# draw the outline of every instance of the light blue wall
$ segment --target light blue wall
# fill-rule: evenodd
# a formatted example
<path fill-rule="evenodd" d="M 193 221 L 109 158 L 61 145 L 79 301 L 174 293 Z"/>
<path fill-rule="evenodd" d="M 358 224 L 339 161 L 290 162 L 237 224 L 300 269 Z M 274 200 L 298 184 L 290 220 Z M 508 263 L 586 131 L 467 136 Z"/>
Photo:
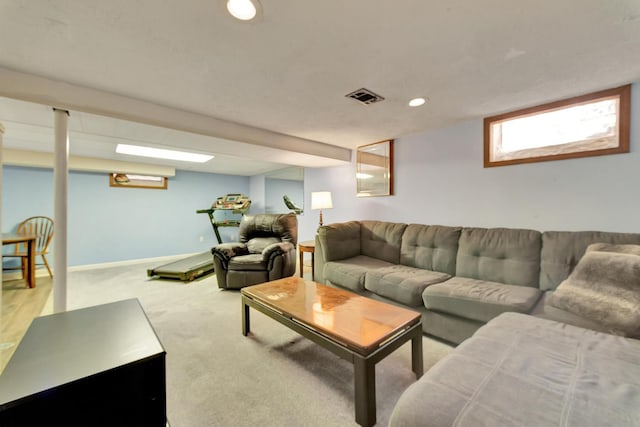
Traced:
<path fill-rule="evenodd" d="M 358 219 L 373 219 L 412 223 L 492 227 L 515 227 L 542 230 L 590 230 L 640 232 L 640 199 L 638 191 L 640 174 L 640 84 L 633 84 L 632 90 L 631 135 L 631 152 L 623 154 L 488 168 L 483 168 L 483 133 L 482 120 L 474 120 L 444 129 L 397 139 L 395 145 L 395 197 L 357 198 L 355 184 L 355 165 L 317 169 L 305 168 L 305 195 L 309 198 L 311 191 L 332 191 L 334 208 L 323 212 L 325 224 Z M 300 234 L 305 238 L 312 237 L 317 227 L 318 211 L 310 211 L 313 221 L 305 220 L 301 222 Z"/>
<path fill-rule="evenodd" d="M 217 243 L 207 214 L 196 214 L 196 210 L 208 208 L 217 197 L 230 193 L 249 193 L 249 178 L 236 176 L 177 171 L 175 177 L 170 178 L 167 190 L 159 190 L 110 187 L 107 174 L 76 172 L 69 173 L 68 222 L 68 264 L 72 266 L 206 251 Z M 40 215 L 53 216 L 53 174 L 52 170 L 5 166 L 3 172 L 2 205 L 3 232 L 13 231 L 18 223 L 27 216 Z M 223 241 L 235 240 L 237 227 L 220 228 Z M 225 212 L 218 212 L 216 218 L 225 219 Z M 228 214 L 226 218 L 235 218 L 239 216 Z"/>
<path fill-rule="evenodd" d="M 265 175 L 256 175 L 251 177 L 250 178 L 250 195 L 252 202 L 250 210 L 250 213 L 254 214 L 259 213 L 264 213 L 265 205 Z"/>
<path fill-rule="evenodd" d="M 412 223 L 494 227 L 498 226 L 528 228 L 543 230 L 591 230 L 640 232 L 640 198 L 637 191 L 640 175 L 640 84 L 632 86 L 631 153 L 625 154 L 490 168 L 483 168 L 482 120 L 478 119 L 436 131 L 395 139 L 395 195 L 390 197 L 356 198 L 355 164 L 329 168 L 306 168 L 304 174 L 304 199 L 309 200 L 312 191 L 332 191 L 334 208 L 323 211 L 324 224 L 359 219 L 374 219 Z M 68 259 L 71 266 L 205 251 L 217 243 L 206 215 L 194 211 L 209 207 L 216 197 L 229 193 L 244 193 L 252 197 L 251 213 L 263 212 L 267 203 L 264 176 L 244 177 L 178 171 L 175 178 L 170 179 L 168 190 L 109 188 L 107 174 L 71 172 L 69 178 L 69 214 Z M 4 166 L 2 185 L 2 231 L 12 231 L 19 221 L 30 215 L 53 215 L 53 175 L 51 170 Z M 318 211 L 308 208 L 298 217 L 300 241 L 313 239 L 318 225 Z M 223 241 L 235 240 L 238 228 L 221 228 Z"/>
<path fill-rule="evenodd" d="M 265 197 L 266 201 L 265 208 L 265 212 L 270 213 L 286 213 L 291 211 L 286 206 L 282 197 L 286 194 L 296 206 L 303 207 L 304 183 L 302 181 L 269 178 L 267 177 L 265 181 Z"/>

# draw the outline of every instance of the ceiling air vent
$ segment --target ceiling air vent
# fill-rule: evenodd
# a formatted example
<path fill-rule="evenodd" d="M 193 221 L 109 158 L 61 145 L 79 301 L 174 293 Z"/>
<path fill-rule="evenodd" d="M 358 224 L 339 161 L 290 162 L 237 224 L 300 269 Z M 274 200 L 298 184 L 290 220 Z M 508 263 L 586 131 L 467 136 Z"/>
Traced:
<path fill-rule="evenodd" d="M 383 100 L 385 98 L 365 88 L 361 88 L 346 95 L 345 96 L 356 100 L 366 105 L 372 104 Z"/>

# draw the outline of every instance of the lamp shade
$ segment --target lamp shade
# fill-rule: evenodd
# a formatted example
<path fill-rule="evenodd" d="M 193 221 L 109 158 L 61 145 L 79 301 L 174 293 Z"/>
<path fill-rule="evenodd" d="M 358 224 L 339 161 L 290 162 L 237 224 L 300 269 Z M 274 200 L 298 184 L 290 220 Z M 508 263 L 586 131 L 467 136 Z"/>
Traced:
<path fill-rule="evenodd" d="M 311 192 L 311 209 L 328 209 L 333 208 L 331 193 L 332 192 L 326 191 L 320 192 Z"/>

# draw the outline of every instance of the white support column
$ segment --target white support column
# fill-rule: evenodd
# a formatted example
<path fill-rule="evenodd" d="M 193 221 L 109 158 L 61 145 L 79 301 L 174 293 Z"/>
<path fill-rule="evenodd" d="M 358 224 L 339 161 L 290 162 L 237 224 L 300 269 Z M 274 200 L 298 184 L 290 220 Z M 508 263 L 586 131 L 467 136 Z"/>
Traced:
<path fill-rule="evenodd" d="M 1 122 L 0 125 L 0 238 L 2 234 L 2 223 L 1 219 L 2 205 L 2 179 L 3 171 L 2 167 L 3 163 L 2 162 L 3 140 L 3 136 L 5 129 Z M 2 325 L 1 321 L 2 317 L 2 282 L 3 278 L 2 277 L 2 270 L 0 267 L 0 333 L 2 330 Z"/>
<path fill-rule="evenodd" d="M 53 308 L 54 313 L 63 312 L 67 310 L 67 213 L 68 191 L 68 160 L 69 156 L 68 123 L 69 111 L 54 108 L 54 129 L 55 135 L 54 158 L 54 250 Z"/>

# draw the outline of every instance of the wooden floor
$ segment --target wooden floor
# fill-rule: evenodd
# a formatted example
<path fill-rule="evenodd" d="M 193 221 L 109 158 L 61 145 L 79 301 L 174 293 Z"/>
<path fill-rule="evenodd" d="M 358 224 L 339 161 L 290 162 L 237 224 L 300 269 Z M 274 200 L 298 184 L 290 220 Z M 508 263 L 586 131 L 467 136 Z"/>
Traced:
<path fill-rule="evenodd" d="M 49 299 L 52 289 L 52 279 L 45 273 L 38 271 L 36 281 L 36 287 L 32 289 L 26 288 L 24 280 L 20 279 L 12 280 L 5 280 L 2 284 L 2 315 L 0 321 L 0 375 L 13 353 L 34 318 L 44 314 L 49 314 L 53 311 L 49 305 L 47 312 L 43 313 L 45 306 L 51 303 Z M 311 265 L 310 258 L 306 257 L 304 264 L 304 274 L 305 278 L 311 279 Z M 295 276 L 299 276 L 299 268 L 297 264 Z"/>
<path fill-rule="evenodd" d="M 0 371 L 1 373 L 13 354 L 18 344 L 34 318 L 40 316 L 46 304 L 52 289 L 52 279 L 47 276 L 36 276 L 36 287 L 31 289 L 26 288 L 24 280 L 7 280 L 2 283 L 2 315 L 0 321 Z"/>

